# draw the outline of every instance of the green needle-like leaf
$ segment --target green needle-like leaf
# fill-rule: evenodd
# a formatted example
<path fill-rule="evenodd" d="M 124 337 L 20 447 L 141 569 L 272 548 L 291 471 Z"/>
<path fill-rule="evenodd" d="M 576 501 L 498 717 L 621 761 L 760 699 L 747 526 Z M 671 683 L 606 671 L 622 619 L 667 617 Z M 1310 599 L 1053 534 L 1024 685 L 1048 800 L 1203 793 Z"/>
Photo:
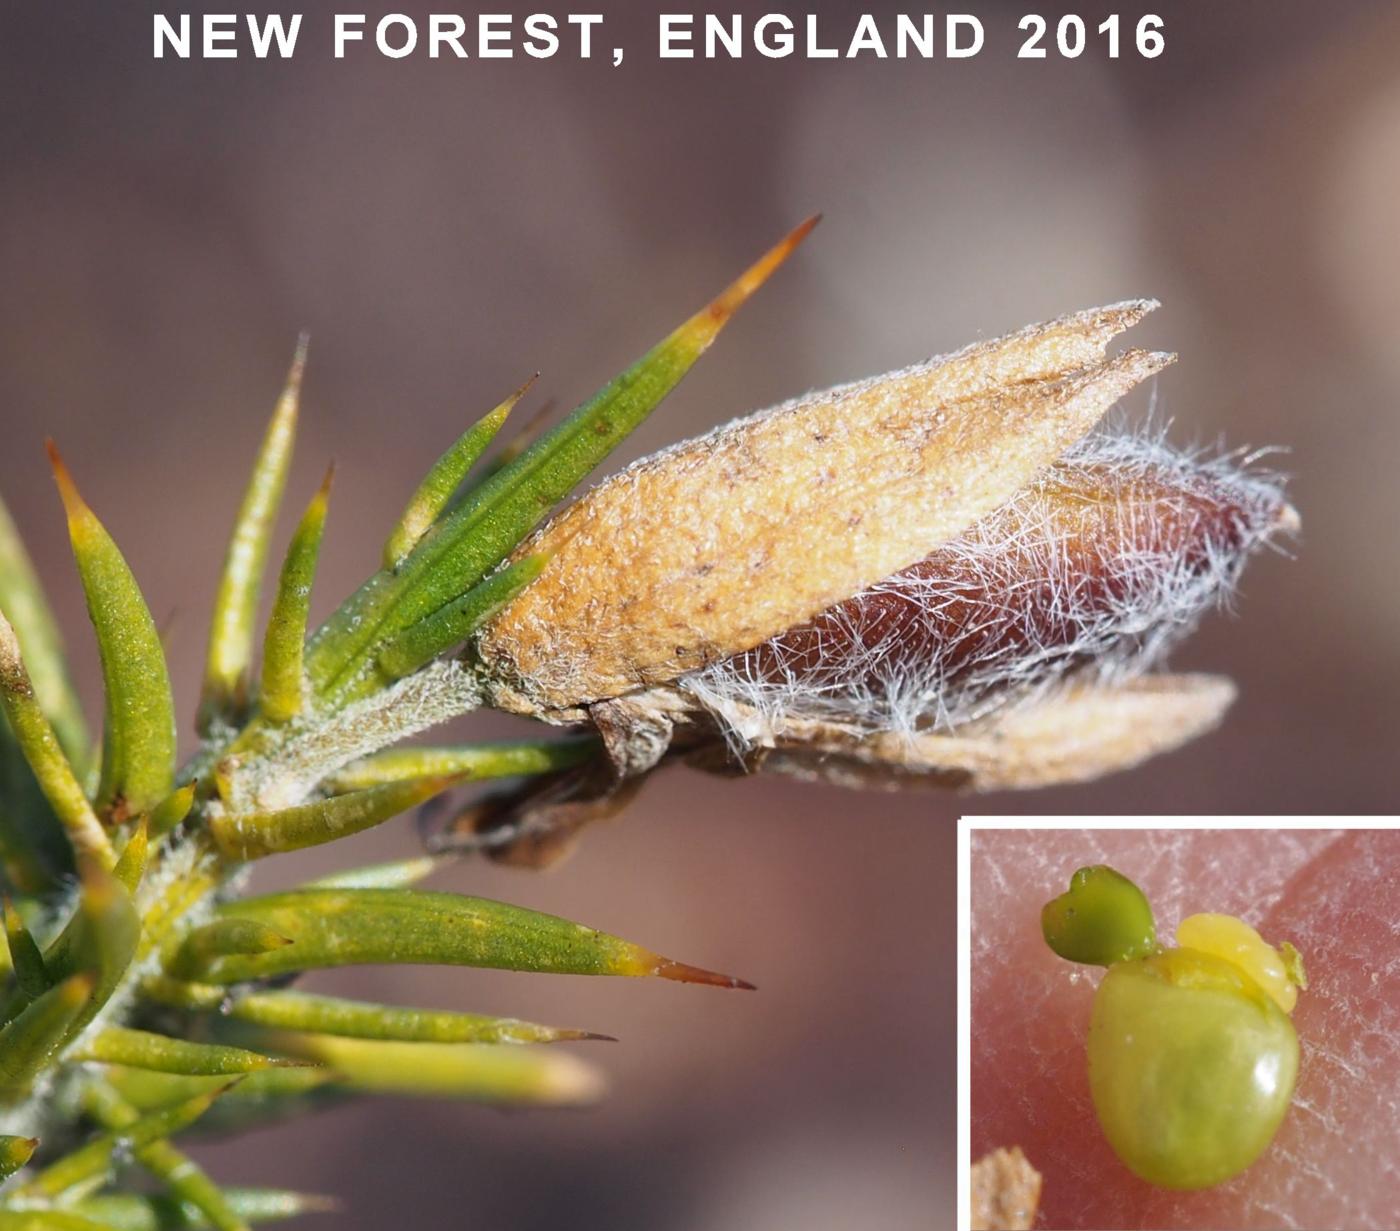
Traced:
<path fill-rule="evenodd" d="M 39 1138 L 10 1135 L 0 1135 L 0 1183 L 27 1165 L 39 1143 Z"/>
<path fill-rule="evenodd" d="M 172 792 L 150 812 L 150 829 L 151 835 L 158 838 L 171 831 L 187 817 L 192 807 L 198 788 L 198 783 L 190 783 Z"/>
<path fill-rule="evenodd" d="M 386 681 L 397 680 L 414 672 L 441 654 L 459 645 L 538 576 L 547 563 L 547 557 L 542 554 L 526 557 L 504 568 L 482 581 L 466 593 L 394 636 L 379 653 L 378 664 Z"/>
<path fill-rule="evenodd" d="M 42 1209 L 26 1210 L 0 1210 L 0 1231 L 111 1231 L 107 1225 L 78 1214 L 62 1210 Z"/>
<path fill-rule="evenodd" d="M 313 1034 L 285 1034 L 277 1036 L 279 1047 L 328 1067 L 337 1075 L 337 1084 L 354 1091 L 435 1097 L 452 1097 L 513 1104 L 577 1105 L 595 1102 L 605 1090 L 601 1073 L 568 1052 L 496 1047 L 491 1045 L 383 1042 Z"/>
<path fill-rule="evenodd" d="M 0 1031 L 0 1093 L 11 1094 L 25 1090 L 68 1038 L 71 1027 L 88 1004 L 94 988 L 94 979 L 90 974 L 74 974 L 35 999 Z"/>
<path fill-rule="evenodd" d="M 170 1137 L 187 1127 L 203 1115 L 226 1088 L 226 1084 L 173 1106 L 146 1114 L 118 1130 L 105 1132 L 86 1143 L 41 1171 L 18 1190 L 16 1194 L 28 1197 L 56 1197 L 84 1182 L 106 1174 L 112 1166 L 114 1153 L 120 1148 L 139 1152 L 144 1146 Z"/>
<path fill-rule="evenodd" d="M 86 770 L 85 760 L 91 743 L 80 702 L 68 671 L 61 636 L 31 561 L 5 505 L 0 500 L 0 608 L 14 625 L 40 704 L 51 721 L 60 744 L 81 778 Z"/>
<path fill-rule="evenodd" d="M 72 857 L 72 845 L 63 828 L 54 817 L 28 762 L 12 732 L 2 704 L 0 704 L 0 874 L 6 883 L 22 893 L 40 895 L 56 886 Z"/>
<path fill-rule="evenodd" d="M 321 487 L 307 508 L 292 538 L 281 572 L 276 596 L 265 636 L 261 688 L 262 713 L 275 725 L 285 722 L 302 712 L 304 687 L 303 660 L 311 592 L 324 531 L 333 472 L 333 466 L 327 470 Z"/>
<path fill-rule="evenodd" d="M 286 481 L 295 441 L 301 383 L 306 359 L 307 337 L 301 336 L 286 383 L 264 437 L 236 519 L 214 605 L 200 712 L 200 731 L 207 732 L 215 718 L 231 719 L 245 704 L 261 580 L 271 535 Z"/>
<path fill-rule="evenodd" d="M 167 970 L 178 977 L 194 977 L 195 973 L 216 958 L 235 955 L 254 955 L 272 951 L 293 942 L 257 919 L 222 918 L 196 928 L 185 937 L 167 964 Z"/>
<path fill-rule="evenodd" d="M 50 458 L 68 517 L 69 531 L 100 653 L 106 698 L 101 775 L 96 803 L 99 810 L 119 820 L 151 808 L 172 790 L 176 749 L 175 721 L 169 676 L 158 632 L 139 588 L 117 546 L 82 499 L 55 448 L 49 443 Z"/>
<path fill-rule="evenodd" d="M 295 1102 L 331 1083 L 334 1075 L 325 1069 L 317 1067 L 281 1067 L 267 1068 L 250 1073 L 229 1087 L 225 1078 L 178 1075 L 143 1069 L 109 1066 L 106 1075 L 107 1082 L 133 1106 L 144 1113 L 169 1108 L 202 1094 L 224 1089 L 220 1107 L 211 1118 L 211 1122 L 221 1120 L 227 1109 L 237 1105 L 247 1108 L 264 1109 Z"/>
<path fill-rule="evenodd" d="M 390 782 L 430 777 L 453 776 L 472 781 L 543 774 L 573 767 L 601 753 L 601 741 L 588 737 L 561 740 L 469 745 L 454 747 L 411 747 L 390 749 L 346 766 L 329 780 L 329 788 L 340 792 L 363 789 Z"/>
<path fill-rule="evenodd" d="M 304 883 L 301 887 L 308 889 L 408 888 L 418 884 L 444 863 L 447 857 L 440 855 L 423 855 L 412 858 L 353 868 L 330 874 Z"/>
<path fill-rule="evenodd" d="M 89 1198 L 72 1206 L 74 1213 L 93 1219 L 114 1231 L 178 1231 L 206 1228 L 214 1225 L 192 1205 L 169 1196 L 153 1196 L 131 1193 L 111 1193 Z M 223 1194 L 228 1210 L 248 1224 L 280 1221 L 306 1214 L 334 1211 L 337 1207 L 334 1201 L 324 1197 L 276 1189 L 226 1188 Z"/>
<path fill-rule="evenodd" d="M 560 500 L 640 424 L 705 351 L 734 312 L 788 256 L 817 220 L 805 222 L 749 269 L 724 292 L 505 467 L 467 493 L 454 510 L 425 533 L 396 571 L 376 574 L 329 619 L 312 640 L 307 669 L 320 694 L 341 703 L 363 688 L 363 673 L 381 644 L 466 592 L 486 576 Z"/>
<path fill-rule="evenodd" d="M 108 1026 L 84 1041 L 74 1058 L 178 1074 L 204 1076 L 234 1075 L 253 1072 L 287 1062 L 242 1048 L 218 1044 L 196 1042 L 118 1026 Z"/>
<path fill-rule="evenodd" d="M 617 937 L 557 917 L 485 899 L 414 890 L 298 890 L 226 903 L 219 911 L 225 918 L 254 918 L 296 942 L 271 953 L 223 958 L 210 962 L 200 976 L 205 982 L 226 984 L 287 974 L 309 969 L 371 963 L 416 963 L 473 966 L 553 973 L 658 977 L 728 987 L 750 987 L 741 980 L 672 961 Z"/>
<path fill-rule="evenodd" d="M 59 819 L 75 849 L 110 867 L 115 861 L 115 854 L 37 698 L 13 629 L 4 615 L 0 613 L 0 699 L 9 727 L 55 816 Z"/>
<path fill-rule="evenodd" d="M 205 1225 L 224 1231 L 247 1231 L 248 1224 L 231 1206 L 220 1189 L 196 1163 L 166 1139 L 152 1141 L 135 1150 L 135 1157 L 152 1175 L 166 1184 L 174 1195 L 200 1214 Z M 127 1130 L 140 1123 L 141 1114 L 126 1102 L 116 1090 L 102 1082 L 94 1082 L 87 1087 L 84 1098 L 85 1107 L 101 1125 L 115 1132 Z"/>
<path fill-rule="evenodd" d="M 271 951 L 293 942 L 260 921 L 225 917 L 203 925 L 185 935 L 167 955 L 164 968 L 176 982 L 198 978 L 198 973 L 217 957 L 238 955 L 254 955 Z M 190 1003 L 182 998 L 176 1003 Z M 183 987 L 180 995 L 187 994 Z M 197 997 L 199 993 L 187 993 Z"/>
<path fill-rule="evenodd" d="M 150 847 L 149 838 L 149 819 L 143 815 L 135 824 L 112 871 L 114 878 L 124 886 L 129 894 L 135 894 L 144 874 Z"/>
<path fill-rule="evenodd" d="M 135 953 L 141 933 L 141 921 L 126 887 L 112 875 L 87 862 L 79 866 L 82 885 L 77 909 L 68 924 L 46 951 L 45 963 L 51 977 L 56 980 L 89 971 L 95 982 L 91 998 L 69 1029 L 69 1039 L 88 1023 L 117 988 Z"/>
<path fill-rule="evenodd" d="M 393 569 L 408 555 L 412 548 L 443 511 L 468 472 L 488 447 L 508 415 L 534 382 L 536 374 L 464 433 L 435 463 L 409 502 L 385 545 L 384 568 Z"/>
<path fill-rule="evenodd" d="M 251 992 L 239 997 L 227 1011 L 230 1018 L 264 1027 L 385 1041 L 455 1043 L 545 1043 L 561 1041 L 610 1039 L 604 1035 L 572 1029 L 555 1028 L 518 1020 L 447 1011 L 388 1006 L 292 991 Z"/>
<path fill-rule="evenodd" d="M 220 850 L 230 859 L 249 860 L 330 842 L 377 825 L 458 784 L 457 778 L 437 778 L 413 782 L 401 782 L 325 799 L 271 813 L 215 816 L 210 823 L 210 831 Z"/>
<path fill-rule="evenodd" d="M 7 895 L 3 903 L 5 928 L 11 962 L 20 991 L 31 1000 L 43 995 L 52 985 L 40 949 Z"/>

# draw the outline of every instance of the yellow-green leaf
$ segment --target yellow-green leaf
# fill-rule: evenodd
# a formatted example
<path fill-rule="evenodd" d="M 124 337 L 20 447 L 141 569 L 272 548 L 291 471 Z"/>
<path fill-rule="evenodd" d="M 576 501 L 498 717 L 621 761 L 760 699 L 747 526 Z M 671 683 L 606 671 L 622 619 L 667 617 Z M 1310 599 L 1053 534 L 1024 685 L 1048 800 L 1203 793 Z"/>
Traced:
<path fill-rule="evenodd" d="M 230 859 L 247 860 L 326 843 L 375 826 L 456 785 L 456 778 L 439 778 L 413 782 L 400 782 L 316 801 L 270 813 L 224 814 L 211 818 L 210 831 L 221 852 Z"/>
<path fill-rule="evenodd" d="M 0 613 L 0 701 L 11 732 L 55 816 L 62 825 L 74 849 L 109 867 L 115 862 L 115 854 L 108 837 L 99 822 L 54 731 L 37 700 L 18 641 L 8 620 Z"/>
<path fill-rule="evenodd" d="M 743 980 L 673 961 L 625 940 L 561 918 L 494 901 L 446 893 L 398 889 L 312 890 L 287 892 L 225 903 L 220 909 L 221 917 L 251 919 L 265 924 L 295 943 L 264 954 L 226 957 L 209 962 L 198 976 L 206 982 L 225 984 L 272 977 L 315 968 L 361 964 L 410 963 L 474 966 L 551 973 L 658 977 L 725 987 L 750 987 Z"/>
<path fill-rule="evenodd" d="M 275 725 L 285 722 L 302 712 L 304 697 L 303 658 L 311 594 L 324 530 L 334 467 L 328 469 L 320 489 L 307 508 L 292 538 L 281 572 L 276 596 L 265 636 L 260 699 L 263 714 Z"/>
<path fill-rule="evenodd" d="M 119 1026 L 108 1026 L 82 1041 L 73 1058 L 178 1074 L 209 1076 L 244 1074 L 287 1062 L 242 1048 L 220 1044 L 197 1042 Z"/>
<path fill-rule="evenodd" d="M 173 783 L 176 749 L 174 711 L 167 666 L 159 635 L 138 585 L 117 546 L 80 495 L 51 441 L 48 446 L 56 480 L 67 512 L 70 537 L 98 643 L 106 698 L 101 775 L 96 803 L 99 810 L 118 820 L 149 809 L 170 792 Z"/>
<path fill-rule="evenodd" d="M 235 717 L 246 701 L 259 594 L 268 546 L 285 485 L 295 441 L 301 385 L 308 338 L 301 336 L 286 383 L 264 437 L 235 522 L 215 600 L 200 709 L 200 729 L 206 733 L 215 720 Z"/>
<path fill-rule="evenodd" d="M 609 1039 L 604 1035 L 579 1030 L 551 1027 L 514 1019 L 448 1011 L 381 1005 L 288 990 L 247 992 L 228 1006 L 228 1017 L 262 1027 L 386 1041 L 454 1043 L 544 1043 L 562 1041 Z"/>
<path fill-rule="evenodd" d="M 385 545 L 384 567 L 391 569 L 397 566 L 447 506 L 458 486 L 494 438 L 510 412 L 535 381 L 537 373 L 469 429 L 438 459 L 409 502 Z"/>
<path fill-rule="evenodd" d="M 453 1097 L 494 1103 L 556 1105 L 580 1105 L 595 1102 L 605 1091 L 605 1083 L 599 1071 L 568 1052 L 498 1047 L 489 1045 L 385 1042 L 314 1034 L 278 1034 L 278 1046 L 303 1058 L 331 1068 L 337 1084 L 354 1091 L 430 1097 Z"/>
<path fill-rule="evenodd" d="M 64 752 L 82 776 L 91 742 L 80 702 L 68 670 L 61 635 L 31 561 L 5 505 L 0 500 L 0 610 L 4 611 L 13 625 L 25 657 L 39 702 L 54 728 Z"/>

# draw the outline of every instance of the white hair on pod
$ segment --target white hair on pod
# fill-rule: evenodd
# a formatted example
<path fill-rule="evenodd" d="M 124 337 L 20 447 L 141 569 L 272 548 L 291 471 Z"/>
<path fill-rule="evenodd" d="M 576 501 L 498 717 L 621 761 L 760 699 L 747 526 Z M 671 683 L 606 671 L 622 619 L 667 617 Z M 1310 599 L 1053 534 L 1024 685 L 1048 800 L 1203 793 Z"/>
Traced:
<path fill-rule="evenodd" d="M 1034 700 L 1072 676 L 1078 681 L 1114 682 L 1157 666 L 1210 608 L 1228 604 L 1247 557 L 1276 531 L 1294 526 L 1280 476 L 1258 469 L 1261 453 L 1182 451 L 1167 444 L 1162 430 L 1123 431 L 1104 429 L 1085 439 L 1007 503 L 928 558 L 937 568 L 905 570 L 763 645 L 682 677 L 679 685 L 720 720 L 736 753 L 773 742 L 789 719 L 831 721 L 859 731 L 907 733 L 957 729 L 1010 705 Z M 1077 488 L 1117 519 L 1100 557 L 1112 579 L 1086 567 L 1086 544 L 1062 495 Z M 1152 499 L 1142 499 L 1143 484 L 1151 484 Z"/>

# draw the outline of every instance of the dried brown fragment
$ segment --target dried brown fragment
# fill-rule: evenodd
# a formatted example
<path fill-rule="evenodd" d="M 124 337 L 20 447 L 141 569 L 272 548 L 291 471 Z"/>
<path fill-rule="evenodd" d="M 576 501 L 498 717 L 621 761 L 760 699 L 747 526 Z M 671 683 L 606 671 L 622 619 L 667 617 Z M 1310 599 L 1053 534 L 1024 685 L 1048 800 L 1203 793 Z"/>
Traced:
<path fill-rule="evenodd" d="M 971 1165 L 971 1231 L 1028 1231 L 1033 1226 L 1042 1188 L 1042 1177 L 1031 1165 L 1019 1147 L 997 1149 Z"/>
<path fill-rule="evenodd" d="M 1053 321 L 901 372 L 792 401 L 643 460 L 587 494 L 520 549 L 551 553 L 552 567 L 496 617 L 479 639 L 478 651 L 497 683 L 494 702 L 522 712 L 577 719 L 581 706 L 675 678 L 758 644 L 916 562 L 1004 503 L 1087 432 L 1114 402 L 1173 358 L 1136 350 L 1103 360 L 1104 345 L 1156 305 L 1140 301 Z"/>
<path fill-rule="evenodd" d="M 500 864 L 537 870 L 555 866 L 573 852 L 582 830 L 594 822 L 612 818 L 630 804 L 648 780 L 645 774 L 621 780 L 610 762 L 600 759 L 560 773 L 537 777 L 514 789 L 493 793 L 472 801 L 452 819 L 431 846 L 438 851 L 478 851 Z"/>
<path fill-rule="evenodd" d="M 1217 726 L 1237 693 L 1228 678 L 1205 675 L 1152 675 L 1117 685 L 1071 686 L 1036 703 L 1009 709 L 956 735 L 871 733 L 819 722 L 793 723 L 760 764 L 767 771 L 850 786 L 898 788 L 916 784 L 961 787 L 977 791 L 1036 788 L 1085 781 L 1126 769 L 1185 744 Z"/>

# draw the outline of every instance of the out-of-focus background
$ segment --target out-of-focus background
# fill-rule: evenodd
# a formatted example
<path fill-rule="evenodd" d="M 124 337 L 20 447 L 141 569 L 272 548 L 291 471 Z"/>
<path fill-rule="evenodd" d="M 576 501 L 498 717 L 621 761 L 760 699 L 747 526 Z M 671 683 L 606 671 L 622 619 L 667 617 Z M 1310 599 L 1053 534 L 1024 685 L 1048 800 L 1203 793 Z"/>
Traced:
<path fill-rule="evenodd" d="M 1166 305 L 1133 340 L 1182 353 L 1155 391 L 1178 439 L 1284 446 L 1304 529 L 1293 559 L 1270 555 L 1248 572 L 1237 618 L 1213 618 L 1176 663 L 1233 674 L 1243 694 L 1222 732 L 1174 756 L 1090 787 L 975 801 L 978 809 L 1083 812 L 1342 812 L 1393 809 L 1399 666 L 1400 250 L 1400 14 L 1392 3 L 1173 5 L 1161 59 L 1015 60 L 1017 6 L 979 2 L 989 47 L 972 61 L 656 62 L 654 16 L 641 6 L 598 5 L 626 62 L 331 59 L 328 6 L 309 14 L 295 61 L 153 62 L 147 5 L 5 5 L 0 30 L 0 486 L 41 562 L 95 710 L 95 659 L 40 443 L 53 434 L 164 618 L 184 712 L 193 710 L 207 612 L 229 519 L 299 328 L 312 331 L 304 430 L 289 503 L 299 507 L 332 455 L 340 468 L 318 598 L 323 611 L 373 568 L 382 534 L 423 469 L 463 425 L 537 368 L 542 395 L 569 407 L 638 354 L 802 215 L 823 209 L 826 222 L 627 449 L 627 457 L 806 388 L 885 370 L 1055 313 L 1130 296 L 1157 295 Z M 762 780 L 729 783 L 676 771 L 550 876 L 464 864 L 438 883 L 566 914 L 759 983 L 755 996 L 649 983 L 370 969 L 313 980 L 324 988 L 580 1025 L 622 1037 L 588 1051 L 613 1076 L 612 1098 L 596 1112 L 511 1114 L 451 1104 L 366 1103 L 205 1151 L 222 1177 L 339 1192 L 347 1229 L 403 1225 L 697 1231 L 941 1227 L 953 1205 L 953 819 L 969 802 L 943 794 L 867 795 Z M 269 886 L 348 858 L 402 854 L 416 839 L 404 823 L 268 871 Z M 848 5 L 816 5 L 832 30 L 850 30 Z M 517 729 L 476 721 L 473 734 Z"/>

